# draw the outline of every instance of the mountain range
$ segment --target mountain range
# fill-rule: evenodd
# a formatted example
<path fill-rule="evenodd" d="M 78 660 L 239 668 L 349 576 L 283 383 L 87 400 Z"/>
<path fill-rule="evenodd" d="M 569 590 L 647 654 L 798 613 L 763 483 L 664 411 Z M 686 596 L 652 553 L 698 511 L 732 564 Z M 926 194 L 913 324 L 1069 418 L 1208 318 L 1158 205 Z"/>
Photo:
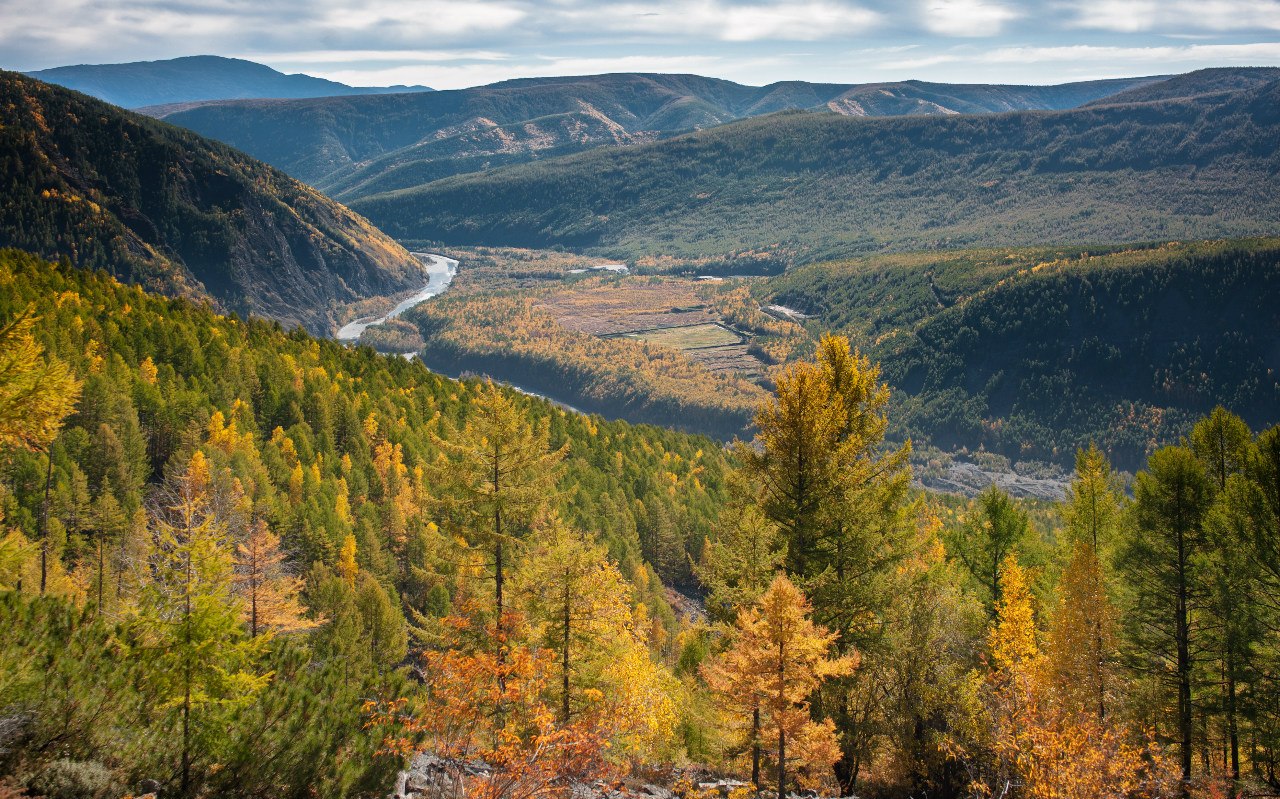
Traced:
<path fill-rule="evenodd" d="M 424 185 L 350 200 L 349 205 L 398 239 L 534 247 L 557 244 L 624 258 L 659 256 L 702 258 L 766 251 L 774 253 L 775 267 L 873 251 L 1243 236 L 1270 233 L 1280 215 L 1280 199 L 1272 189 L 1280 164 L 1280 83 L 1261 73 L 1202 74 L 1181 82 L 1183 97 L 1055 111 L 1026 111 L 997 114 L 874 118 L 785 111 L 640 146 L 609 148 L 440 180 Z M 1246 88 L 1223 92 L 1207 91 L 1227 76 L 1251 78 Z"/>
<path fill-rule="evenodd" d="M 294 100 L 220 101 L 189 107 L 147 109 L 150 113 L 246 151 L 343 201 L 419 185 L 448 176 L 612 145 L 642 144 L 680 133 L 787 110 L 820 110 L 850 116 L 989 114 L 1023 110 L 1068 109 L 1161 79 L 1137 78 L 1045 86 L 951 85 L 912 81 L 855 85 L 784 82 L 757 87 L 693 75 L 615 74 L 607 75 L 512 80 L 471 89 L 415 94 Z"/>
<path fill-rule="evenodd" d="M 110 64 L 62 66 L 28 73 L 31 77 L 78 91 L 126 108 L 186 103 L 211 99 L 252 98 L 301 98 L 432 91 L 424 86 L 358 87 L 303 74 L 285 74 L 264 65 L 247 60 L 208 55 L 200 55 L 165 60 Z"/>
<path fill-rule="evenodd" d="M 16 247 L 50 258 L 67 258 L 80 267 L 106 269 L 117 276 L 166 293 L 213 300 L 224 310 L 257 314 L 327 335 L 333 330 L 339 305 L 374 295 L 389 294 L 421 284 L 422 265 L 402 247 L 356 215 L 307 186 L 235 150 L 187 131 L 13 72 L 0 72 L 0 233 L 0 247 Z"/>

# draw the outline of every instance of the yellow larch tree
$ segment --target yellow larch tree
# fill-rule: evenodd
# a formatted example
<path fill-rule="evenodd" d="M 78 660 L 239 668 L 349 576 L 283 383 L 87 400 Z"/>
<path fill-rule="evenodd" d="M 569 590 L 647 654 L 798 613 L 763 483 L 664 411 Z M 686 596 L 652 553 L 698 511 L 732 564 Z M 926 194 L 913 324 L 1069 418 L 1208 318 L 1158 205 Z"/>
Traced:
<path fill-rule="evenodd" d="M 339 555 L 337 570 L 339 574 L 349 587 L 354 588 L 355 582 L 359 569 L 356 558 L 357 552 L 357 544 L 354 535 L 349 533 L 345 537 Z"/>
<path fill-rule="evenodd" d="M 778 744 L 774 753 L 778 799 L 785 797 L 789 764 L 824 777 L 840 754 L 833 723 L 815 723 L 810 716 L 808 698 L 826 678 L 846 675 L 857 666 L 854 656 L 835 658 L 827 656 L 836 636 L 815 624 L 810 618 L 811 608 L 806 598 L 785 575 L 778 575 L 756 605 L 739 613 L 733 644 L 725 655 L 703 669 L 709 684 L 719 694 L 755 695 L 759 698 L 761 738 L 772 737 Z"/>
<path fill-rule="evenodd" d="M 253 524 L 246 539 L 237 544 L 234 565 L 233 587 L 241 602 L 242 621 L 247 624 L 251 638 L 267 632 L 287 633 L 308 629 L 317 625 L 315 621 L 305 618 L 306 609 L 300 599 L 304 581 L 288 572 L 285 553 L 281 550 L 279 537 L 272 533 L 264 520 L 258 519 Z"/>

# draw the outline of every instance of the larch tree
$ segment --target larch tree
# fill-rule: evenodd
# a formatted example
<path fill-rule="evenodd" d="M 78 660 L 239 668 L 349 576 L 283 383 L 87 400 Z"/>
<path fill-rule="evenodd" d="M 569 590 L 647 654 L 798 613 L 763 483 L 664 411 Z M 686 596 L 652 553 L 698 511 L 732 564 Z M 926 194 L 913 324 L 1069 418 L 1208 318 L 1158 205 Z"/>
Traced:
<path fill-rule="evenodd" d="M 0 327 L 0 450 L 10 447 L 46 452 L 46 468 L 44 496 L 40 517 L 40 590 L 43 594 L 47 586 L 49 563 L 48 516 L 49 494 L 53 473 L 53 458 L 49 448 L 56 437 L 66 416 L 73 411 L 82 388 L 65 364 L 55 358 L 45 356 L 43 348 L 30 333 L 36 319 L 29 309 Z M 15 553 L 20 549 L 16 544 L 11 549 Z"/>
<path fill-rule="evenodd" d="M 1195 634 L 1192 624 L 1193 603 L 1200 597 L 1203 583 L 1199 556 L 1205 549 L 1203 524 L 1212 499 L 1212 484 L 1203 467 L 1189 448 L 1168 446 L 1151 455 L 1147 470 L 1139 473 L 1135 479 L 1132 515 L 1119 555 L 1119 567 L 1132 589 L 1133 600 L 1126 617 L 1127 631 L 1145 671 L 1150 671 L 1149 663 L 1168 664 L 1158 673 L 1167 674 L 1176 698 L 1176 738 L 1179 743 L 1182 780 L 1191 778 L 1193 747 L 1193 646 Z"/>
<path fill-rule="evenodd" d="M 95 558 L 96 611 L 100 616 L 105 608 L 106 594 L 105 589 L 109 564 L 108 551 L 124 537 L 129 525 L 128 517 L 116 498 L 109 481 L 105 481 L 101 492 L 93 504 L 91 513 Z"/>
<path fill-rule="evenodd" d="M 1075 473 L 1063 512 L 1063 518 L 1070 538 L 1086 541 L 1100 559 L 1105 558 L 1109 547 L 1114 541 L 1123 513 L 1122 497 L 1116 488 L 1110 465 L 1105 455 L 1093 442 L 1088 447 L 1077 451 L 1075 463 Z"/>
<path fill-rule="evenodd" d="M 245 540 L 237 543 L 234 561 L 233 591 L 241 600 L 243 620 L 248 626 L 250 637 L 254 638 L 266 632 L 289 633 L 313 628 L 317 622 L 305 617 L 306 610 L 300 599 L 304 581 L 289 572 L 285 553 L 281 550 L 279 537 L 272 533 L 265 521 L 260 518 L 253 523 Z"/>
<path fill-rule="evenodd" d="M 994 617 L 1000 599 L 1002 570 L 1009 556 L 1018 554 L 1028 538 L 1029 523 L 1027 515 L 1006 492 L 993 485 L 979 497 L 973 507 L 976 512 L 955 531 L 950 541 L 950 548 L 984 591 L 989 613 Z"/>
<path fill-rule="evenodd" d="M 503 389 L 490 382 L 478 389 L 465 425 L 453 435 L 433 436 L 433 443 L 442 450 L 442 460 L 436 467 L 436 482 L 450 489 L 445 501 L 446 508 L 459 510 L 466 517 L 469 531 L 492 549 L 496 624 L 501 637 L 505 604 L 504 594 L 507 563 L 507 547 L 538 509 L 546 503 L 554 490 L 560 463 L 568 449 L 568 444 L 557 450 L 550 449 L 548 428 L 545 422 L 535 428 Z"/>
<path fill-rule="evenodd" d="M 61 361 L 44 355 L 43 347 L 33 338 L 32 331 L 36 318 L 28 310 L 0 327 L 0 448 L 15 446 L 34 451 L 44 450 L 56 436 L 64 419 L 73 409 L 80 393 L 80 384 Z"/>
<path fill-rule="evenodd" d="M 1099 722 L 1104 721 L 1116 687 L 1114 669 L 1118 612 L 1108 597 L 1101 563 L 1096 553 L 1086 540 L 1078 539 L 1072 543 L 1070 559 L 1059 583 L 1059 601 L 1050 629 L 1048 652 L 1050 670 L 1055 688 L 1062 699 L 1078 712 L 1093 712 Z"/>
<path fill-rule="evenodd" d="M 1206 538 L 1207 611 L 1213 621 L 1208 632 L 1208 648 L 1216 657 L 1217 663 L 1211 664 L 1221 691 L 1220 713 L 1224 717 L 1227 752 L 1226 769 L 1234 785 L 1240 776 L 1239 683 L 1244 680 L 1253 643 L 1249 622 L 1253 617 L 1253 593 L 1257 582 L 1256 563 L 1239 537 L 1246 525 L 1237 497 L 1242 497 L 1242 490 L 1228 491 L 1229 482 L 1245 473 L 1253 433 L 1241 418 L 1219 406 L 1194 426 L 1189 441 L 1209 478 L 1215 496 L 1212 531 Z"/>
<path fill-rule="evenodd" d="M 586 692 L 600 687 L 602 670 L 616 650 L 634 635 L 629 597 L 630 588 L 603 548 L 569 527 L 555 514 L 544 517 L 537 523 L 516 579 L 517 594 L 536 637 L 556 655 L 559 668 L 559 721 L 566 724 L 583 708 Z"/>
<path fill-rule="evenodd" d="M 1121 496 L 1114 487 L 1110 466 L 1104 454 L 1092 442 L 1089 447 L 1077 451 L 1075 476 L 1062 511 L 1067 533 L 1068 562 L 1059 586 L 1059 603 L 1051 624 L 1048 650 L 1053 678 L 1060 692 L 1079 709 L 1092 708 L 1101 722 L 1105 717 L 1115 678 L 1117 609 L 1109 597 L 1104 561 L 1114 547 L 1123 509 Z"/>
<path fill-rule="evenodd" d="M 756 505 L 747 503 L 738 505 L 722 516 L 722 522 L 714 537 L 706 541 L 695 574 L 708 591 L 707 604 L 708 614 L 714 619 L 731 623 L 739 610 L 756 602 L 782 567 L 785 556 L 785 545 L 775 524 L 763 515 Z"/>
<path fill-rule="evenodd" d="M 778 575 L 756 605 L 740 612 L 731 647 L 720 660 L 703 667 L 709 683 L 720 695 L 758 696 L 761 713 L 761 736 L 772 734 L 777 742 L 775 757 L 778 799 L 786 796 L 788 760 L 819 768 L 830 768 L 840 755 L 832 722 L 815 723 L 811 718 L 808 698 L 826 678 L 846 675 L 856 667 L 856 658 L 850 655 L 831 659 L 828 654 L 837 636 L 813 623 L 810 617 L 812 608 L 802 593 L 784 575 Z M 788 742 L 801 745 L 789 757 Z"/>
<path fill-rule="evenodd" d="M 816 362 L 792 365 L 777 381 L 776 396 L 761 405 L 754 420 L 759 431 L 753 446 L 741 446 L 738 450 L 744 476 L 765 519 L 779 530 L 786 570 L 811 599 L 816 620 L 835 633 L 838 653 L 872 652 L 883 632 L 883 615 L 892 595 L 888 583 L 892 565 L 906 555 L 902 540 L 911 520 L 906 496 L 909 485 L 909 444 L 893 450 L 884 446 L 889 392 L 876 365 L 852 349 L 846 337 L 827 335 L 819 341 Z M 819 699 L 821 710 L 833 713 L 846 745 L 861 739 L 852 730 L 861 723 L 852 706 L 863 702 L 853 681 L 832 681 Z M 842 789 L 851 793 L 861 764 L 857 752 L 847 746 L 838 767 Z"/>
<path fill-rule="evenodd" d="M 348 533 L 344 538 L 339 554 L 337 566 L 338 575 L 345 581 L 350 588 L 354 588 L 359 569 L 357 561 L 357 544 L 354 534 Z"/>
<path fill-rule="evenodd" d="M 146 562 L 147 578 L 135 624 L 150 656 L 149 671 L 152 687 L 164 707 L 175 713 L 180 727 L 179 791 L 184 796 L 193 792 L 192 766 L 195 753 L 214 750 L 219 726 L 203 714 L 249 701 L 268 679 L 254 672 L 259 646 L 242 635 L 239 625 L 240 609 L 231 589 L 232 565 L 225 523 L 213 513 L 209 502 L 210 476 L 204 453 L 196 451 L 183 474 L 173 480 L 155 507 L 152 545 Z"/>

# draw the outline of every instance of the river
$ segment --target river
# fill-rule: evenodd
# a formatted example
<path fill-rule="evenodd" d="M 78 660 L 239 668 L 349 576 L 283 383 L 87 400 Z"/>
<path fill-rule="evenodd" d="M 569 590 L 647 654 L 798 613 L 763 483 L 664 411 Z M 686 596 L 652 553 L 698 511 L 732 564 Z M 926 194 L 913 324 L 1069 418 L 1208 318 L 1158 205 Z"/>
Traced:
<path fill-rule="evenodd" d="M 353 342 L 359 339 L 364 330 L 398 316 L 409 309 L 444 292 L 452 281 L 457 271 L 458 261 L 435 254 L 416 252 L 412 254 L 422 262 L 428 275 L 428 283 L 413 295 L 402 301 L 383 317 L 362 319 L 347 324 L 338 331 L 337 340 L 344 342 Z"/>
<path fill-rule="evenodd" d="M 443 293 L 449 286 L 456 274 L 459 264 L 457 260 L 435 254 L 422 252 L 412 252 L 423 264 L 428 275 L 428 282 L 418 291 L 398 304 L 384 316 L 376 318 L 365 318 L 348 323 L 338 331 L 336 339 L 345 343 L 354 343 L 367 328 L 396 317 L 419 304 Z M 567 411 L 582 414 L 584 412 L 566 403 L 549 396 L 529 390 L 512 382 L 494 379 L 523 394 L 545 400 Z M 412 352 L 405 357 L 414 357 Z"/>

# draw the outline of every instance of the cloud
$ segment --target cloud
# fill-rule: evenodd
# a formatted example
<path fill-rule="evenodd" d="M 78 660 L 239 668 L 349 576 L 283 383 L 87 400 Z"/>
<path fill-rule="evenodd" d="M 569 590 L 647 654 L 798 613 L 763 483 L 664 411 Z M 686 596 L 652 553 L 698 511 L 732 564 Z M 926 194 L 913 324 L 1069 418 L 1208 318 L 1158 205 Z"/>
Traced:
<path fill-rule="evenodd" d="M 1248 64 L 1280 61 L 1280 42 L 1258 42 L 1260 43 L 1134 47 L 1079 45 L 1048 47 L 1002 47 L 983 52 L 955 50 L 919 58 L 899 60 L 882 65 L 887 69 L 910 70 L 958 63 L 1014 65 L 1057 63 L 1061 64 L 1104 63 L 1120 66 L 1129 65 L 1216 63 Z"/>
<path fill-rule="evenodd" d="M 995 36 L 1002 32 L 1005 24 L 1023 15 L 1021 11 L 999 3 L 982 0 L 924 0 L 920 21 L 925 29 L 942 36 L 973 37 Z"/>
<path fill-rule="evenodd" d="M 1209 31 L 1218 32 L 1280 30 L 1280 0 L 1148 0 L 1076 0 L 1061 6 L 1068 14 L 1070 27 L 1128 33 L 1152 31 L 1169 32 Z"/>
<path fill-rule="evenodd" d="M 878 12 L 857 6 L 830 0 L 813 0 L 760 3 L 725 2 L 721 0 L 695 0 L 691 2 L 594 4 L 575 5 L 552 13 L 552 19 L 567 29 L 580 28 L 585 24 L 611 31 L 654 36 L 672 36 L 684 39 L 705 38 L 728 42 L 748 42 L 768 40 L 799 41 L 814 41 L 847 35 L 866 33 L 879 24 L 882 18 Z"/>

